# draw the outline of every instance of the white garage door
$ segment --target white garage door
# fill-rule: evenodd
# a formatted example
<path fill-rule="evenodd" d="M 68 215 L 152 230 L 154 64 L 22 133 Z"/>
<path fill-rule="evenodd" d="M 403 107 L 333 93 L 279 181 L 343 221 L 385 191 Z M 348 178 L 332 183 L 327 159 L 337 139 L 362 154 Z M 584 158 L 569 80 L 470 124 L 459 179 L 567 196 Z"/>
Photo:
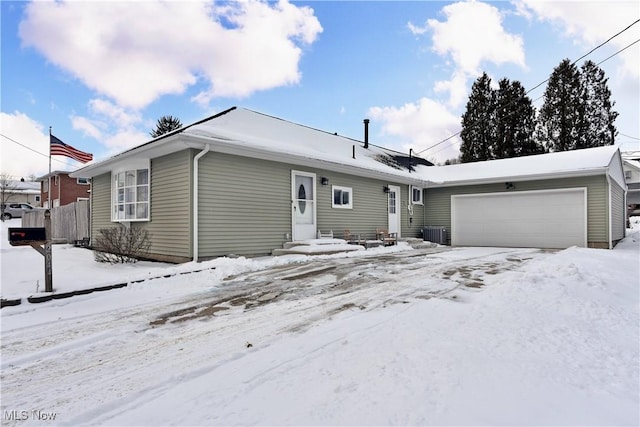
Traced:
<path fill-rule="evenodd" d="M 455 195 L 451 197 L 452 220 L 452 245 L 465 246 L 530 247 L 551 248 L 564 248 L 572 246 L 587 246 L 587 201 L 586 188 L 567 189 L 464 195 Z"/>

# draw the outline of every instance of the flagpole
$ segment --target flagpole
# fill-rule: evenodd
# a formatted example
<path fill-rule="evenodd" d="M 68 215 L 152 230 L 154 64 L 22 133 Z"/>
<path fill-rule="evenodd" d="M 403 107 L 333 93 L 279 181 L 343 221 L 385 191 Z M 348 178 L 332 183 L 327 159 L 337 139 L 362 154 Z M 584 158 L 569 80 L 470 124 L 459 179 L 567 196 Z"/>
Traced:
<path fill-rule="evenodd" d="M 52 209 L 51 202 L 51 140 L 52 128 L 53 127 L 49 126 L 49 156 L 49 163 L 48 184 L 48 209 Z"/>

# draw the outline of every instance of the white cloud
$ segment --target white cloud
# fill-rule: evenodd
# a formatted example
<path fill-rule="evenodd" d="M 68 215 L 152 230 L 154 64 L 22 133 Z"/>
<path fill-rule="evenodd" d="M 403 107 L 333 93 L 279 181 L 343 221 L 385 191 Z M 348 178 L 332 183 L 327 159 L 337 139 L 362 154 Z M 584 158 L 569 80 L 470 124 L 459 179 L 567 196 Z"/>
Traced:
<path fill-rule="evenodd" d="M 443 105 L 433 100 L 426 98 L 422 98 L 414 103 L 408 103 L 400 107 L 371 107 L 368 113 L 372 119 L 382 121 L 382 132 L 387 135 L 392 135 L 408 142 L 402 148 L 406 153 L 411 148 L 422 157 L 442 162 L 447 159 L 459 156 L 459 140 L 457 136 L 428 150 L 427 149 L 459 132 L 461 118 L 457 115 L 453 114 Z"/>
<path fill-rule="evenodd" d="M 133 2 L 32 2 L 26 8 L 25 17 L 20 26 L 20 34 L 24 45 L 34 47 L 49 60 L 100 94 L 112 98 L 118 105 L 139 110 L 164 94 L 179 94 L 202 79 L 211 87 L 196 97 L 199 101 L 207 101 L 217 96 L 246 96 L 256 91 L 296 83 L 300 80 L 298 65 L 302 52 L 301 45 L 312 43 L 323 29 L 309 7 L 298 7 L 282 0 L 275 4 L 249 0 L 245 2 L 231 2 L 219 7 L 210 2 L 199 1 Z"/>
<path fill-rule="evenodd" d="M 141 115 L 135 111 L 125 109 L 107 100 L 101 99 L 91 99 L 88 105 L 89 117 L 77 115 L 73 115 L 71 118 L 72 125 L 74 129 L 82 131 L 84 135 L 92 137 L 101 143 L 106 149 L 105 155 L 110 155 L 136 146 L 150 139 L 149 135 L 136 129 L 136 127 L 143 121 Z"/>
<path fill-rule="evenodd" d="M 552 23 L 567 37 L 573 39 L 587 50 L 599 45 L 624 29 L 638 19 L 640 11 L 637 1 L 600 1 L 578 2 L 557 2 L 533 0 L 521 0 L 517 1 L 518 10 L 525 16 L 530 17 L 534 15 L 538 20 Z M 640 46 L 636 45 L 617 56 L 616 60 L 621 62 L 621 76 L 629 77 L 637 80 L 640 76 Z M 616 51 L 622 49 L 640 38 L 640 24 L 636 24 L 607 43 L 614 47 Z"/>
<path fill-rule="evenodd" d="M 23 113 L 17 111 L 11 114 L 0 112 L 0 131 L 1 135 L 0 171 L 7 173 L 16 179 L 27 178 L 31 175 L 41 176 L 48 173 L 49 133 L 43 126 Z M 73 169 L 70 167 L 66 167 L 68 163 L 54 156 L 52 163 L 52 169 Z"/>

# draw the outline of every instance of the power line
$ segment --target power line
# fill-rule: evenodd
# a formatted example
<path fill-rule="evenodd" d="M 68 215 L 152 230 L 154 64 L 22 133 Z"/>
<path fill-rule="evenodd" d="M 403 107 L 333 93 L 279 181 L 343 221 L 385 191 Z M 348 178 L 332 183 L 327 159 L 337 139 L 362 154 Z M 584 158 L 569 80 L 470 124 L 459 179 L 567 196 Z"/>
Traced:
<path fill-rule="evenodd" d="M 19 142 L 5 135 L 0 133 L 0 137 L 1 136 L 18 145 L 31 151 L 44 157 L 49 158 L 49 155 L 38 151 Z M 51 157 L 51 159 L 66 166 L 69 164 L 53 157 Z"/>
<path fill-rule="evenodd" d="M 572 62 L 572 65 L 574 65 L 580 60 L 584 58 L 598 49 L 608 43 L 616 37 L 628 30 L 633 26 L 640 22 L 640 19 L 638 19 L 608 39 L 604 42 L 592 49 L 587 53 Z M 433 145 L 415 153 L 417 155 L 422 153 L 448 141 L 461 133 L 462 129 L 455 133 Z M 610 59 L 624 51 L 640 41 L 640 39 L 638 39 L 601 61 L 595 65 L 599 65 Z M 549 79 L 546 79 L 524 93 L 526 95 L 539 87 L 549 81 Z"/>

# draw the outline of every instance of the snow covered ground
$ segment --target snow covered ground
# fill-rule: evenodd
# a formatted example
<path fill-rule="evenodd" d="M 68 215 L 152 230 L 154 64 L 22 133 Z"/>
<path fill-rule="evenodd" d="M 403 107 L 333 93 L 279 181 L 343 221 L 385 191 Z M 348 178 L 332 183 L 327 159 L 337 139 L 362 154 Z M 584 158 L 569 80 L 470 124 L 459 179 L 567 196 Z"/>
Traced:
<path fill-rule="evenodd" d="M 635 217 L 628 237 L 613 250 L 573 248 L 562 251 L 497 248 L 452 248 L 412 249 L 406 245 L 336 255 L 222 259 L 196 264 L 174 265 L 155 263 L 115 266 L 96 264 L 88 250 L 64 246 L 54 246 L 54 288 L 58 292 L 135 280 L 125 288 L 36 304 L 26 303 L 1 309 L 1 408 L 3 425 L 536 425 L 639 425 L 640 414 L 640 219 Z M 20 226 L 12 221 L 2 226 L 1 260 L 2 298 L 23 298 L 42 290 L 42 256 L 30 248 L 9 247 L 6 241 L 6 226 Z"/>

